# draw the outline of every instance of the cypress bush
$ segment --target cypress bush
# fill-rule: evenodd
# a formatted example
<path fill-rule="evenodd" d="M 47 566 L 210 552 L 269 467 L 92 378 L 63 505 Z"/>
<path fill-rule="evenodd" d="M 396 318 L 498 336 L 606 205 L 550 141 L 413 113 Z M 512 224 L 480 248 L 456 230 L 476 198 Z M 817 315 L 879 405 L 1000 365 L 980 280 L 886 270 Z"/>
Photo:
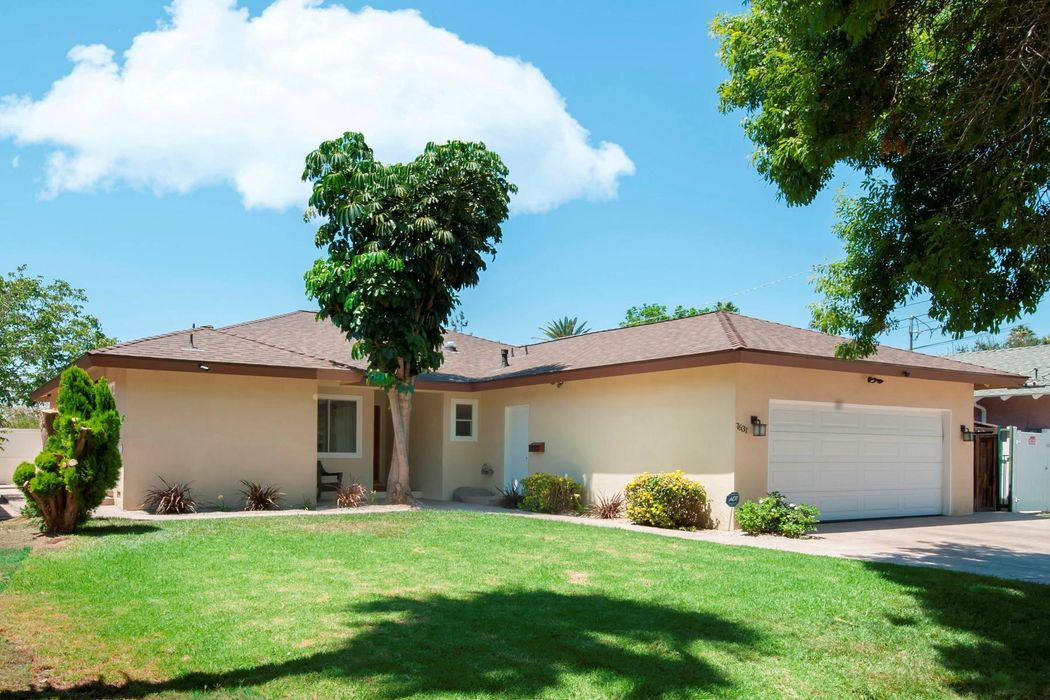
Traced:
<path fill-rule="evenodd" d="M 14 471 L 13 480 L 25 494 L 29 515 L 41 518 L 43 530 L 48 534 L 71 533 L 88 519 L 90 512 L 100 504 L 108 491 L 116 484 L 122 460 L 118 448 L 122 420 L 116 409 L 115 400 L 104 377 L 94 383 L 84 370 L 74 366 L 64 372 L 61 377 L 57 405 L 58 413 L 42 451 L 33 463 L 24 462 Z"/>

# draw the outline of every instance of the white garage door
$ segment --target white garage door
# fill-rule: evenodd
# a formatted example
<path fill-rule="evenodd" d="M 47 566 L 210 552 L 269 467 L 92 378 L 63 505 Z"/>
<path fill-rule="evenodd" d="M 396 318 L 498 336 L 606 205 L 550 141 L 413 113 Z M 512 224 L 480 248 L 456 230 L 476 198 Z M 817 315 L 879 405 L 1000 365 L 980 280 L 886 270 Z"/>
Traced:
<path fill-rule="evenodd" d="M 928 515 L 941 513 L 944 466 L 941 412 L 883 407 L 775 401 L 770 404 L 768 489 L 782 492 L 791 500 L 812 504 L 820 508 L 822 520 Z"/>

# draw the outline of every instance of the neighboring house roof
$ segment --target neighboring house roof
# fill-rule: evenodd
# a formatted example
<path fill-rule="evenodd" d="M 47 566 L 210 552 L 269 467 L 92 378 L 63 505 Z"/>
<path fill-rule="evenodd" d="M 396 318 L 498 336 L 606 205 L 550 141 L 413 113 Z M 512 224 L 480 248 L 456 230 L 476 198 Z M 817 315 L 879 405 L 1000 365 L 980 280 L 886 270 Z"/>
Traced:
<path fill-rule="evenodd" d="M 910 376 L 968 382 L 989 387 L 1020 386 L 1025 377 L 971 363 L 881 346 L 875 356 L 851 362 L 835 358 L 835 350 L 844 338 L 722 311 L 687 318 L 616 329 L 524 345 L 507 344 L 457 332 L 446 332 L 445 362 L 437 372 L 419 377 L 420 387 L 450 387 L 469 390 L 735 362 L 753 362 L 858 372 L 903 374 Z M 219 328 L 206 326 L 133 341 L 91 351 L 77 363 L 86 366 L 197 370 L 205 368 L 226 373 L 302 376 L 362 381 L 367 363 L 351 358 L 350 345 L 340 330 L 327 321 L 317 321 L 314 312 L 299 311 Z M 37 391 L 36 396 L 45 396 L 54 385 L 54 380 Z M 508 353 L 508 365 L 503 365 L 502 350 Z"/>
<path fill-rule="evenodd" d="M 979 390 L 975 391 L 975 397 L 982 398 L 994 396 L 1004 398 L 1015 396 L 1041 396 L 1050 392 L 1047 382 L 1050 378 L 1050 345 L 1039 345 L 1027 347 L 1005 348 L 991 350 L 955 353 L 949 357 L 960 361 L 969 362 L 1029 377 L 1024 386 Z"/>

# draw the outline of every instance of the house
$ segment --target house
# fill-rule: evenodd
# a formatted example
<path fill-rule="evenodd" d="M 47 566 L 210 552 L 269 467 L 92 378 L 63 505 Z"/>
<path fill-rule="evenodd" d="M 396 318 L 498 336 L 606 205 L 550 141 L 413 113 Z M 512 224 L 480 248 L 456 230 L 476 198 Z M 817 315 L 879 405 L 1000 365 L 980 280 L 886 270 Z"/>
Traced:
<path fill-rule="evenodd" d="M 1050 428 L 1050 400 L 1040 401 L 1042 397 L 1050 393 L 1047 381 L 1050 377 L 1050 344 L 1027 347 L 1005 348 L 992 350 L 957 353 L 951 356 L 955 360 L 976 364 L 1027 377 L 1027 381 L 1021 386 L 977 389 L 974 395 L 976 420 L 998 426 L 1014 426 L 1024 431 L 1035 432 Z"/>
<path fill-rule="evenodd" d="M 848 361 L 835 358 L 836 337 L 726 312 L 716 313 L 526 345 L 512 345 L 454 332 L 446 334 L 441 371 L 418 378 L 411 419 L 410 450 L 412 488 L 426 499 L 449 499 L 461 485 L 494 489 L 537 471 L 569 474 L 583 481 L 590 494 L 613 494 L 638 472 L 681 469 L 707 486 L 715 522 L 726 528 L 731 520 L 725 497 L 735 490 L 746 500 L 775 489 L 819 507 L 828 519 L 972 512 L 973 450 L 960 436 L 960 425 L 970 425 L 974 389 L 1020 386 L 1025 377 L 954 360 L 884 347 L 868 360 Z M 126 421 L 122 435 L 123 473 L 114 494 L 118 505 L 135 510 L 158 479 L 190 481 L 201 500 L 235 502 L 239 479 L 279 484 L 291 504 L 315 498 L 316 463 L 381 491 L 392 448 L 387 396 L 365 384 L 364 364 L 351 359 L 350 345 L 335 327 L 301 311 L 225 327 L 200 327 L 124 343 L 88 353 L 76 362 L 94 376 L 107 376 Z M 36 399 L 54 401 L 57 378 L 37 390 Z"/>

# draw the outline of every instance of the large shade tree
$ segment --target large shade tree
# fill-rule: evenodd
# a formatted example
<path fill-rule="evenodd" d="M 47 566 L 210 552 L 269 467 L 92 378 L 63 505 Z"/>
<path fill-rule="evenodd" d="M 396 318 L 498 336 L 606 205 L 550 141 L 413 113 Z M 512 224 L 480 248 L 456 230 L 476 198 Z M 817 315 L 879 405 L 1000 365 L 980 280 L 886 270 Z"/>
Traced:
<path fill-rule="evenodd" d="M 117 342 L 103 332 L 99 320 L 83 310 L 87 300 L 85 292 L 62 280 L 47 281 L 42 277 L 28 275 L 26 266 L 22 266 L 0 278 L 0 405 L 24 404 L 31 402 L 30 393 L 52 377 L 78 357 L 89 350 Z"/>
<path fill-rule="evenodd" d="M 387 488 L 391 503 L 411 500 L 408 451 L 412 393 L 417 375 L 438 369 L 442 362 L 443 329 L 448 327 L 461 290 L 476 285 L 487 256 L 493 256 L 502 237 L 501 224 L 507 219 L 510 197 L 516 190 L 500 157 L 480 143 L 453 141 L 442 144 L 427 144 L 422 154 L 411 162 L 386 164 L 378 161 L 360 133 L 345 133 L 342 137 L 325 142 L 307 156 L 303 179 L 313 184 L 306 220 L 321 219 L 314 243 L 327 252 L 305 275 L 307 292 L 320 306 L 319 317 L 331 319 L 353 343 L 353 357 L 367 361 L 368 381 L 386 391 L 390 403 L 394 438 Z"/>
<path fill-rule="evenodd" d="M 731 301 L 720 301 L 713 307 L 686 307 L 678 304 L 674 309 L 669 311 L 666 305 L 654 303 L 647 303 L 630 307 L 625 313 L 625 318 L 620 322 L 619 327 L 627 327 L 647 324 L 656 322 L 686 318 L 704 314 L 714 311 L 725 311 L 739 314 L 739 307 Z"/>
<path fill-rule="evenodd" d="M 808 0 L 752 0 L 747 13 L 717 17 L 712 28 L 721 41 L 721 59 L 731 75 L 719 88 L 722 110 L 745 110 L 744 131 L 755 145 L 754 164 L 790 205 L 807 205 L 828 185 L 837 165 L 852 167 L 865 174 L 859 195 L 839 198 L 837 233 L 844 242 L 845 258 L 820 268 L 817 285 L 825 300 L 814 307 L 814 325 L 826 331 L 851 335 L 854 340 L 839 347 L 843 357 L 872 354 L 877 334 L 894 325 L 893 310 L 908 299 L 929 294 L 931 315 L 956 337 L 970 331 L 998 331 L 1002 323 L 1034 310 L 1050 285 L 1050 0 Z"/>

